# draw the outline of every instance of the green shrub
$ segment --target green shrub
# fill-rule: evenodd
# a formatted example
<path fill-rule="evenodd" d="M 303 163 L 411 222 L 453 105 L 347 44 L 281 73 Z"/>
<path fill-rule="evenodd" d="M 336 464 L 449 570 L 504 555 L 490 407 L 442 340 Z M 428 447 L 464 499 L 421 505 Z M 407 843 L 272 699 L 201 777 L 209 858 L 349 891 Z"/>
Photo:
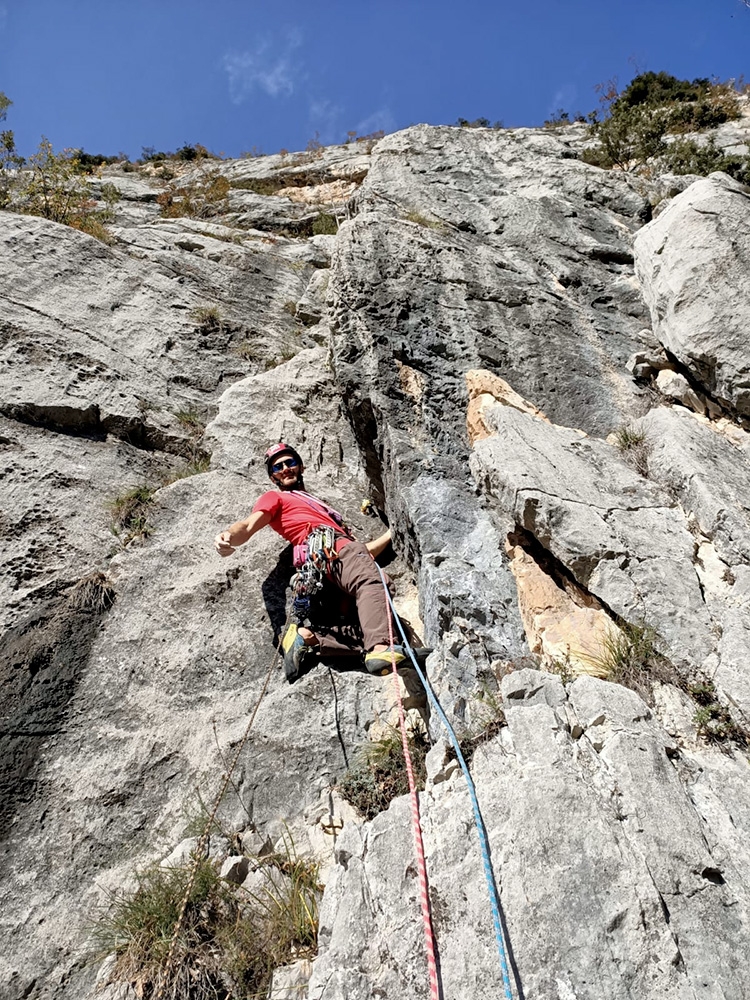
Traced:
<path fill-rule="evenodd" d="M 665 136 L 708 129 L 740 116 L 738 96 L 731 81 L 717 85 L 703 79 L 691 81 L 680 80 L 665 73 L 648 72 L 637 76 L 620 95 L 613 83 L 605 87 L 606 118 L 592 124 L 592 133 L 600 142 L 597 151 L 587 150 L 582 157 L 585 161 L 606 168 L 615 167 L 626 170 L 641 170 L 649 161 L 656 160 L 661 169 L 672 169 L 661 164 L 662 159 L 669 156 L 669 145 Z"/>
<path fill-rule="evenodd" d="M 98 167 L 119 162 L 126 158 L 122 154 L 106 156 L 102 154 L 91 154 L 87 153 L 82 149 L 78 149 L 73 151 L 78 162 L 79 168 L 83 173 L 90 174 L 94 172 Z"/>
<path fill-rule="evenodd" d="M 570 125 L 570 116 L 568 112 L 561 108 L 552 116 L 544 121 L 544 127 L 548 129 L 554 129 Z"/>
<path fill-rule="evenodd" d="M 70 226 L 108 243 L 114 239 L 103 224 L 112 217 L 112 207 L 116 199 L 112 185 L 105 185 L 107 206 L 106 210 L 98 210 L 81 166 L 77 150 L 66 150 L 56 153 L 48 140 L 42 137 L 38 150 L 26 161 L 16 154 L 13 132 L 0 132 L 0 171 L 2 175 L 0 186 L 0 207 L 46 218 L 52 221 Z M 27 168 L 21 172 L 17 171 L 22 164 Z"/>
<path fill-rule="evenodd" d="M 229 207 L 228 199 L 230 186 L 227 178 L 212 172 L 204 172 L 203 174 L 187 182 L 175 182 L 157 197 L 162 216 L 168 218 L 186 217 L 202 219 L 226 213 Z"/>
<path fill-rule="evenodd" d="M 312 231 L 313 235 L 335 235 L 338 231 L 339 226 L 338 221 L 335 215 L 328 213 L 321 213 L 312 221 Z"/>
<path fill-rule="evenodd" d="M 692 139 L 683 138 L 676 139 L 668 145 L 661 157 L 661 165 L 663 170 L 676 174 L 693 174 L 704 176 L 716 171 L 723 171 L 743 183 L 750 183 L 750 156 L 727 153 L 717 147 L 712 135 L 703 145 Z"/>
<path fill-rule="evenodd" d="M 408 793 L 409 789 L 400 731 L 392 727 L 379 739 L 371 742 L 360 748 L 355 766 L 348 771 L 338 786 L 340 794 L 366 819 L 370 820 L 381 811 L 385 810 L 394 798 Z M 426 776 L 425 761 L 429 746 L 427 735 L 421 727 L 415 727 L 408 732 L 408 742 L 413 764 L 415 782 L 419 790 L 423 789 Z"/>
<path fill-rule="evenodd" d="M 750 741 L 750 735 L 736 723 L 727 707 L 720 702 L 713 681 L 704 679 L 689 686 L 688 691 L 699 706 L 693 718 L 699 736 L 708 743 L 721 744 L 730 741 L 741 747 L 746 747 Z"/>
<path fill-rule="evenodd" d="M 463 128 L 490 128 L 496 130 L 502 129 L 503 125 L 502 121 L 496 121 L 491 124 L 489 119 L 482 117 L 477 118 L 473 120 L 469 120 L 459 117 L 456 122 L 456 126 Z"/>
<path fill-rule="evenodd" d="M 160 162 L 171 157 L 173 154 L 162 151 L 156 151 L 155 147 L 150 146 L 148 147 L 144 146 L 142 149 L 142 154 L 138 162 L 142 164 Z"/>

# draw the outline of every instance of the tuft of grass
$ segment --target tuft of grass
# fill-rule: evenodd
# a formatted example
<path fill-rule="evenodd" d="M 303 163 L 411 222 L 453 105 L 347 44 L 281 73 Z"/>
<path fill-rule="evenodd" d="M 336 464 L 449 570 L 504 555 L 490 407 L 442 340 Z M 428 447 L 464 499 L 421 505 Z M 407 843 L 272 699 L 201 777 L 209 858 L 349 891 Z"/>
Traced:
<path fill-rule="evenodd" d="M 246 339 L 234 345 L 230 350 L 244 361 L 259 361 L 262 356 L 262 349 L 252 340 Z"/>
<path fill-rule="evenodd" d="M 199 332 L 210 332 L 220 330 L 223 324 L 223 316 L 220 309 L 216 306 L 202 306 L 195 309 L 191 312 L 191 317 L 196 324 Z"/>
<path fill-rule="evenodd" d="M 202 453 L 198 453 L 197 456 L 187 461 L 184 466 L 177 470 L 173 470 L 165 480 L 164 485 L 170 485 L 174 482 L 210 471 L 210 464 L 211 460 L 209 455 Z"/>
<path fill-rule="evenodd" d="M 175 868 L 150 867 L 136 874 L 136 891 L 112 895 L 108 913 L 99 920 L 94 932 L 102 948 L 117 955 L 111 981 L 127 983 L 142 997 L 153 997 L 161 985 L 169 1000 L 228 1000 L 232 997 L 265 996 L 274 969 L 300 956 L 312 957 L 317 949 L 319 866 L 314 860 L 298 858 L 291 843 L 284 852 L 252 862 L 255 870 L 262 870 L 261 888 L 253 892 L 220 879 L 216 864 L 207 858 L 199 861 L 169 974 L 164 981 L 167 958 L 194 861 Z"/>
<path fill-rule="evenodd" d="M 367 820 L 371 820 L 380 812 L 386 809 L 394 798 L 408 793 L 409 789 L 400 732 L 397 728 L 391 728 L 379 739 L 371 742 L 360 748 L 356 764 L 347 772 L 338 786 L 339 793 Z M 426 776 L 425 758 L 430 747 L 426 732 L 420 727 L 413 727 L 408 734 L 408 742 L 413 764 L 415 781 L 419 790 L 423 789 Z"/>
<path fill-rule="evenodd" d="M 424 227 L 437 231 L 445 231 L 445 224 L 435 219 L 431 219 L 415 210 L 411 210 L 405 216 L 406 220 Z"/>
<path fill-rule="evenodd" d="M 645 434 L 629 425 L 624 425 L 615 432 L 615 442 L 627 463 L 637 472 L 645 478 L 648 474 L 648 463 L 650 448 Z"/>
<path fill-rule="evenodd" d="M 108 504 L 112 519 L 111 531 L 122 540 L 123 545 L 128 545 L 134 538 L 147 538 L 152 532 L 152 528 L 148 521 L 148 513 L 153 501 L 155 488 L 148 485 L 142 484 L 120 495 Z"/>
<path fill-rule="evenodd" d="M 202 434 L 205 429 L 205 422 L 201 415 L 196 411 L 192 409 L 177 411 L 175 415 L 180 424 L 194 432 L 198 432 Z"/>
<path fill-rule="evenodd" d="M 71 597 L 72 606 L 77 610 L 84 611 L 91 611 L 98 614 L 107 610 L 113 605 L 115 598 L 115 591 L 105 574 L 100 571 L 95 571 L 77 581 L 72 590 Z"/>
<path fill-rule="evenodd" d="M 339 226 L 338 220 L 335 215 L 328 213 L 321 213 L 312 221 L 312 231 L 313 235 L 334 235 L 338 232 Z"/>
<path fill-rule="evenodd" d="M 741 747 L 747 747 L 750 742 L 750 736 L 733 718 L 728 708 L 719 701 L 717 692 L 713 681 L 705 679 L 688 686 L 688 691 L 699 706 L 694 715 L 693 721 L 696 726 L 699 737 L 709 744 L 724 744 L 732 742 Z"/>
<path fill-rule="evenodd" d="M 608 680 L 630 688 L 640 695 L 647 704 L 653 707 L 653 682 L 670 683 L 683 686 L 682 679 L 676 675 L 674 667 L 656 648 L 657 635 L 653 629 L 642 624 L 621 623 L 617 630 L 612 629 L 605 640 L 600 655 L 591 660 L 603 670 Z"/>

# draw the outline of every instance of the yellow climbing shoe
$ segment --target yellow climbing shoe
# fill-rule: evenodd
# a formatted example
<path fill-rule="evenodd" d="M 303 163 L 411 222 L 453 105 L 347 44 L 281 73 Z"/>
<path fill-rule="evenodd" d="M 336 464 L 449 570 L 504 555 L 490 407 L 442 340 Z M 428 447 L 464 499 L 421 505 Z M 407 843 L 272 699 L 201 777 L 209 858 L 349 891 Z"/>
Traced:
<path fill-rule="evenodd" d="M 406 656 L 401 646 L 396 645 L 389 649 L 377 652 L 371 652 L 366 654 L 364 659 L 366 668 L 369 673 L 376 676 L 384 676 L 391 672 L 394 660 L 397 667 L 401 663 L 406 660 Z"/>
<path fill-rule="evenodd" d="M 304 640 L 298 631 L 298 626 L 293 623 L 288 628 L 282 640 L 283 661 L 286 678 L 289 683 L 293 683 L 308 670 L 303 670 L 303 665 L 308 667 L 309 661 L 303 664 L 309 654 L 314 652 L 314 648 L 306 644 Z"/>

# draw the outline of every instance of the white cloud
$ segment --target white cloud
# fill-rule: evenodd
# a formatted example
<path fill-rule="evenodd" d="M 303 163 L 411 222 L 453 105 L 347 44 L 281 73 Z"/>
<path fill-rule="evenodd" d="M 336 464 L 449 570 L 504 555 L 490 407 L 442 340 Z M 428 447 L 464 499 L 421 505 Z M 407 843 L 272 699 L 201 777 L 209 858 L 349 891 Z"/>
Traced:
<path fill-rule="evenodd" d="M 575 110 L 572 106 L 576 100 L 577 94 L 577 88 L 572 84 L 563 84 L 555 93 L 548 108 L 548 113 L 554 114 L 561 110 L 566 110 L 572 114 Z"/>
<path fill-rule="evenodd" d="M 268 38 L 262 40 L 254 49 L 242 52 L 226 53 L 223 64 L 228 77 L 230 97 L 233 103 L 240 104 L 250 96 L 257 87 L 272 97 L 288 97 L 293 93 L 300 76 L 300 61 L 293 55 L 303 42 L 300 31 L 293 31 L 288 33 L 281 46 L 276 45 Z"/>
<path fill-rule="evenodd" d="M 380 130 L 386 133 L 393 132 L 396 127 L 396 123 L 392 113 L 388 107 L 384 107 L 377 110 L 356 124 L 356 131 L 361 135 L 367 135 Z"/>
<path fill-rule="evenodd" d="M 342 107 L 326 99 L 314 100 L 309 103 L 309 118 L 311 126 L 320 136 L 320 140 L 325 144 L 344 141 L 341 132 L 341 119 L 343 111 Z"/>

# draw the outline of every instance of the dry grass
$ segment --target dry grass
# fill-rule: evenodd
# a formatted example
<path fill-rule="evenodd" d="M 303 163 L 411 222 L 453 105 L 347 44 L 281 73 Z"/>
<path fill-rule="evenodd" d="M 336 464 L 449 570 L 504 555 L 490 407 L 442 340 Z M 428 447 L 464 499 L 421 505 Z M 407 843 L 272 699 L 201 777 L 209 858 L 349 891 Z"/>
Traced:
<path fill-rule="evenodd" d="M 122 494 L 108 504 L 112 519 L 111 528 L 112 532 L 126 545 L 136 538 L 146 538 L 151 534 L 152 528 L 148 521 L 148 513 L 153 501 L 155 488 L 148 485 L 142 484 Z"/>
<path fill-rule="evenodd" d="M 113 605 L 115 598 L 115 591 L 105 574 L 98 570 L 79 580 L 72 589 L 71 596 L 71 603 L 76 610 L 87 611 L 92 611 L 97 614 L 109 609 Z"/>
<path fill-rule="evenodd" d="M 652 628 L 641 624 L 620 623 L 617 629 L 612 629 L 603 644 L 600 654 L 590 661 L 599 668 L 608 680 L 634 690 L 650 706 L 654 706 L 653 683 L 671 684 L 684 689 L 684 681 L 667 658 L 660 653 L 656 646 L 657 635 Z"/>
<path fill-rule="evenodd" d="M 107 914 L 100 919 L 94 931 L 104 951 L 117 954 L 111 981 L 130 984 L 139 997 L 152 998 L 161 984 L 165 1000 L 227 1000 L 266 996 L 273 969 L 299 957 L 313 957 L 317 947 L 319 866 L 314 860 L 298 858 L 290 842 L 286 851 L 263 859 L 251 859 L 251 866 L 262 875 L 256 880 L 261 888 L 251 891 L 220 879 L 215 862 L 203 858 L 198 865 L 170 970 L 163 984 L 170 946 L 194 861 L 175 868 L 150 867 L 137 874 L 135 892 L 113 894 Z"/>
<path fill-rule="evenodd" d="M 637 472 L 644 477 L 648 476 L 648 463 L 650 448 L 644 433 L 628 425 L 624 425 L 615 432 L 615 441 L 617 446 L 626 462 Z"/>

